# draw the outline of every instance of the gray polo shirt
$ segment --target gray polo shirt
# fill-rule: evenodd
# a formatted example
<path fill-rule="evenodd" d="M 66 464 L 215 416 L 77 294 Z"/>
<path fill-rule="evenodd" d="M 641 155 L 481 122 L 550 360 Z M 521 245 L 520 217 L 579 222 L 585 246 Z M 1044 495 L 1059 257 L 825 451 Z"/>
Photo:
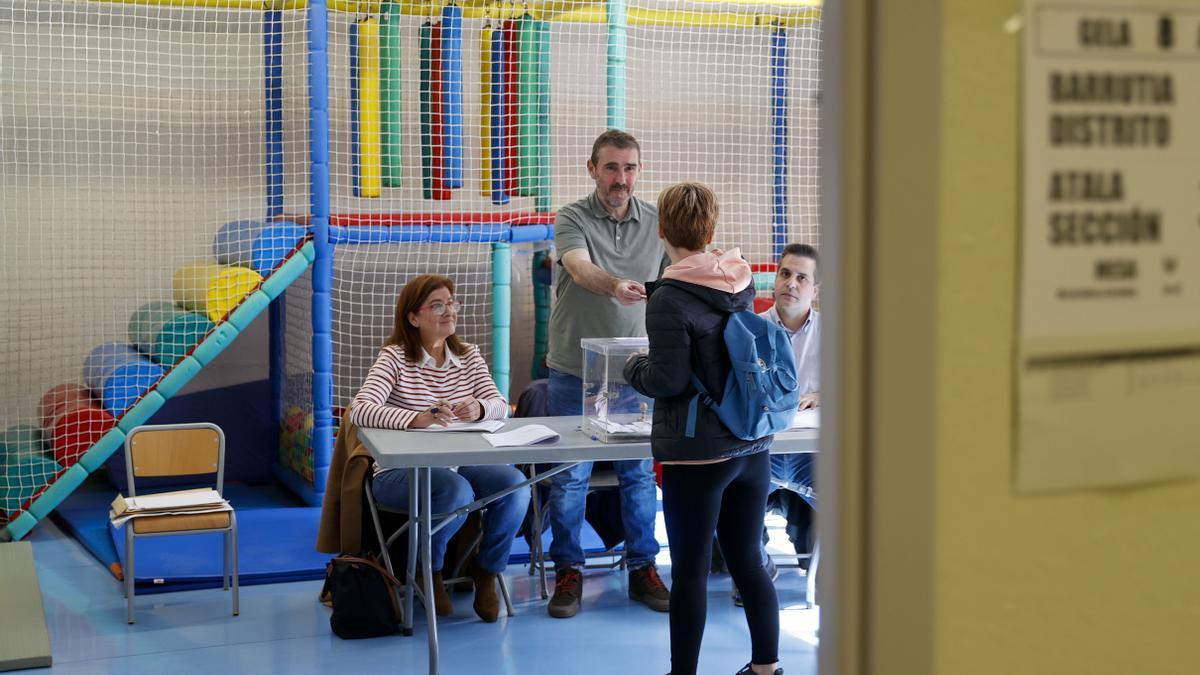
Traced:
<path fill-rule="evenodd" d="M 586 198 L 560 208 L 554 223 L 555 245 L 559 260 L 569 251 L 582 248 L 587 250 L 593 263 L 612 276 L 644 283 L 657 279 L 668 262 L 657 232 L 657 212 L 655 206 L 633 197 L 625 219 L 618 222 L 607 213 L 594 192 Z M 645 337 L 645 303 L 622 306 L 614 297 L 597 295 L 578 285 L 560 263 L 556 270 L 556 298 L 550 316 L 547 362 L 550 368 L 582 377 L 581 339 L 595 337 Z"/>

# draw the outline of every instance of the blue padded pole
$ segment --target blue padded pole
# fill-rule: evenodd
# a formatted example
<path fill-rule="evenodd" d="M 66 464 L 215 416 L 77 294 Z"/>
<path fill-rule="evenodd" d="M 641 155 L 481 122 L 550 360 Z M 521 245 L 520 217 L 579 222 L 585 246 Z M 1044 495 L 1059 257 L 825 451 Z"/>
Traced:
<path fill-rule="evenodd" d="M 627 22 L 627 11 L 626 0 L 607 0 L 607 124 L 608 128 L 625 129 L 625 77 Z"/>
<path fill-rule="evenodd" d="M 507 398 L 511 374 L 510 363 L 511 297 L 511 245 L 506 242 L 494 242 L 492 246 L 493 296 L 493 333 L 492 376 L 501 394 Z"/>
<path fill-rule="evenodd" d="M 444 78 L 443 85 L 445 120 L 444 127 L 446 148 L 445 164 L 446 188 L 459 188 L 463 187 L 464 145 L 464 117 L 462 53 L 463 9 L 452 3 L 444 7 L 442 13 L 442 58 Z"/>
<path fill-rule="evenodd" d="M 264 40 L 264 68 L 265 110 L 267 218 L 271 220 L 282 213 L 284 208 L 284 162 L 282 32 L 282 11 L 265 11 L 263 24 Z"/>
<path fill-rule="evenodd" d="M 779 258 L 787 242 L 788 198 L 788 126 L 787 71 L 786 30 L 781 26 L 775 25 L 771 34 L 770 61 L 773 178 L 772 227 L 773 259 Z"/>
<path fill-rule="evenodd" d="M 282 19 L 282 11 L 265 11 L 263 24 L 264 44 L 265 147 L 267 196 L 266 217 L 269 223 L 282 214 L 284 209 L 283 112 Z M 286 354 L 284 338 L 286 321 L 283 299 L 276 299 L 269 305 L 269 365 L 271 430 L 277 431 L 282 424 L 284 379 Z"/>
<path fill-rule="evenodd" d="M 310 498 L 315 506 L 320 504 L 332 456 L 332 308 L 331 299 L 333 246 L 329 238 L 330 192 L 329 104 L 328 77 L 328 12 L 325 0 L 312 0 L 309 5 L 309 84 L 310 102 L 311 201 L 313 234 L 315 249 L 312 278 L 313 362 L 312 388 L 314 425 L 312 436 L 314 471 L 314 490 Z"/>

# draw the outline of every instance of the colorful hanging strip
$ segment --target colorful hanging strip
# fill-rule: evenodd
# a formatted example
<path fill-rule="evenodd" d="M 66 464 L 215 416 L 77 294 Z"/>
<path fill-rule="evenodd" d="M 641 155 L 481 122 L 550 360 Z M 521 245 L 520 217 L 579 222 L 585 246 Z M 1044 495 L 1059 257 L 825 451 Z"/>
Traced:
<path fill-rule="evenodd" d="M 464 111 L 462 53 L 463 11 L 458 5 L 450 4 L 443 8 L 441 45 L 443 108 L 444 168 L 445 183 L 447 188 L 461 188 L 463 184 Z"/>
<path fill-rule="evenodd" d="M 381 193 L 380 79 L 380 44 L 379 21 L 375 18 L 367 18 L 358 21 L 359 129 L 360 168 L 358 196 L 372 198 L 379 197 Z"/>
<path fill-rule="evenodd" d="M 384 187 L 400 187 L 402 183 L 402 89 L 401 85 L 402 11 L 399 2 L 388 2 L 386 6 L 385 15 L 381 28 L 381 55 L 380 59 L 382 111 L 382 182 Z"/>
<path fill-rule="evenodd" d="M 432 75 L 431 52 L 432 30 L 428 22 L 421 25 L 419 29 L 419 64 L 420 74 L 419 87 L 422 187 L 423 199 L 433 199 L 432 165 L 433 150 L 432 127 Z"/>

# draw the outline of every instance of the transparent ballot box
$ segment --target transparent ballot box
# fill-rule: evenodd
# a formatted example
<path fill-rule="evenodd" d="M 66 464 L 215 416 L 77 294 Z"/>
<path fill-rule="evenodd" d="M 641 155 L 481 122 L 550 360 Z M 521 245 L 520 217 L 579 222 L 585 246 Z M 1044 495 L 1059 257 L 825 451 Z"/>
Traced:
<path fill-rule="evenodd" d="M 648 340 L 644 338 L 586 338 L 581 340 L 583 360 L 583 376 L 582 381 L 583 411 L 582 430 L 603 442 L 616 442 L 645 440 L 650 438 L 653 400 L 638 393 L 623 378 L 623 368 L 630 355 L 648 351 Z"/>

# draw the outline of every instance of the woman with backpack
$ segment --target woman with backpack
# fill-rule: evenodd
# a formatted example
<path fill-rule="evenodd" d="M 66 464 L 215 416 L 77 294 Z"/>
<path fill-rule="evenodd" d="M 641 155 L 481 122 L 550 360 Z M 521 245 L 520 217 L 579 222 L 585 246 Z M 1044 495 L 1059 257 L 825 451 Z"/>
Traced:
<path fill-rule="evenodd" d="M 672 675 L 695 675 L 706 617 L 706 591 L 714 530 L 731 574 L 742 594 L 752 645 L 752 659 L 738 675 L 783 675 L 778 665 L 779 619 L 778 601 L 761 553 L 760 533 L 770 482 L 769 450 L 773 435 L 747 441 L 735 435 L 709 406 L 699 403 L 693 374 L 707 392 L 723 392 L 732 365 L 723 335 L 730 315 L 750 309 L 755 295 L 750 266 L 738 251 L 704 250 L 712 241 L 720 209 L 715 194 L 702 183 L 680 183 L 661 192 L 658 199 L 659 235 L 672 262 L 658 282 L 648 285 L 647 328 L 650 352 L 629 358 L 623 376 L 638 392 L 655 398 L 651 443 L 653 456 L 663 464 L 663 507 L 671 558 L 670 634 Z"/>

